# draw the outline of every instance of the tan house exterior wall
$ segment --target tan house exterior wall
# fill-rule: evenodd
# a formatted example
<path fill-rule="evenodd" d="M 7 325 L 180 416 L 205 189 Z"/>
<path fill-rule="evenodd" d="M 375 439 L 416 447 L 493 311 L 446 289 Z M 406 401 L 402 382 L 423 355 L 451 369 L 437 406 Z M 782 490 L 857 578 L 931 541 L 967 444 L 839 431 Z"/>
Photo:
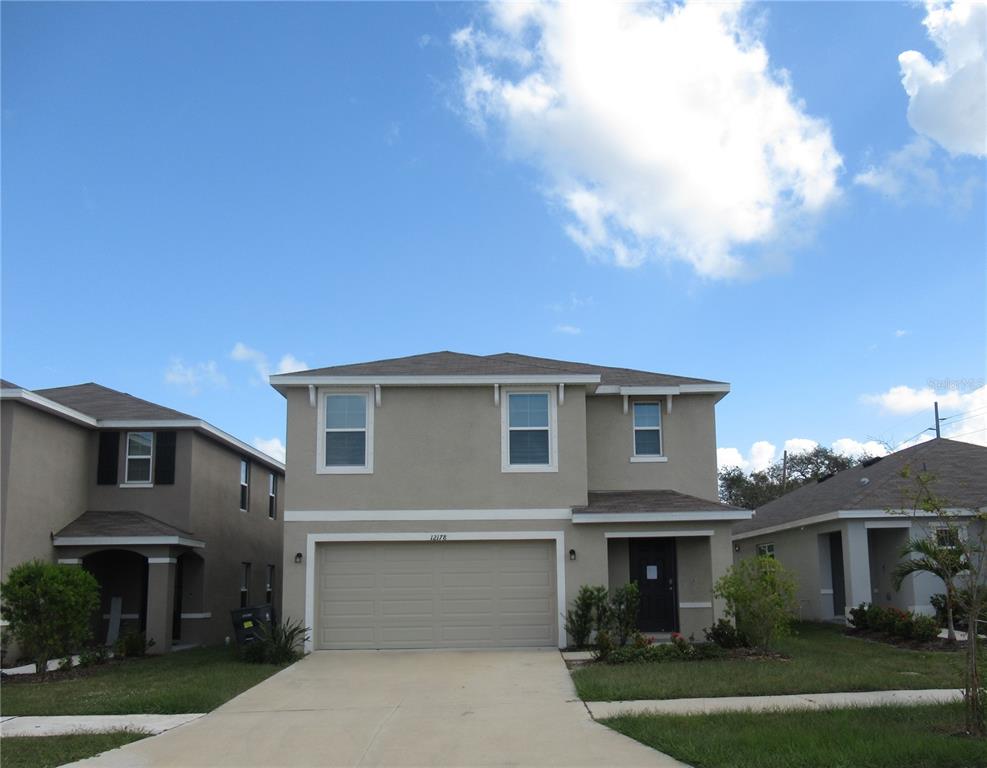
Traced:
<path fill-rule="evenodd" d="M 628 413 L 623 413 L 623 397 L 614 395 L 587 397 L 586 405 L 588 488 L 595 491 L 668 489 L 710 500 L 717 499 L 715 424 L 715 397 L 710 395 L 687 395 L 672 397 L 672 412 L 667 414 L 666 397 L 629 397 Z M 632 462 L 633 448 L 633 402 L 657 402 L 662 404 L 662 449 L 667 462 Z"/>

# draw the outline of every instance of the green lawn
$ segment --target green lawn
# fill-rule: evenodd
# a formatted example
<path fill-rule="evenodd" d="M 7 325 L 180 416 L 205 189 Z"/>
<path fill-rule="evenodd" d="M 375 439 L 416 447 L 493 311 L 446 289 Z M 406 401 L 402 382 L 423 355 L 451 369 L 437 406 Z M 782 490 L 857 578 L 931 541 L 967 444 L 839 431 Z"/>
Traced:
<path fill-rule="evenodd" d="M 0 739 L 0 760 L 5 768 L 51 768 L 87 758 L 108 750 L 116 748 L 145 737 L 147 734 L 121 731 L 112 733 L 71 735 L 46 737 L 17 737 Z"/>
<path fill-rule="evenodd" d="M 94 668 L 79 676 L 40 682 L 4 681 L 0 690 L 0 714 L 9 715 L 169 714 L 207 712 L 280 670 L 280 666 L 246 663 L 235 659 L 230 649 L 222 647 L 195 649 L 140 659 L 130 659 Z"/>
<path fill-rule="evenodd" d="M 623 716 L 602 721 L 609 727 L 698 768 L 984 768 L 987 764 L 987 742 L 956 734 L 962 726 L 962 705 L 939 705 L 935 706 L 887 707 L 806 712 L 735 713 L 683 716 Z"/>
<path fill-rule="evenodd" d="M 738 659 L 617 665 L 593 664 L 574 670 L 572 675 L 580 696 L 586 701 L 602 701 L 799 693 L 906 689 L 957 688 L 962 686 L 963 653 L 919 652 L 845 636 L 841 627 L 822 624 L 801 624 L 796 635 L 779 642 L 778 650 L 791 658 L 786 660 L 748 660 Z"/>

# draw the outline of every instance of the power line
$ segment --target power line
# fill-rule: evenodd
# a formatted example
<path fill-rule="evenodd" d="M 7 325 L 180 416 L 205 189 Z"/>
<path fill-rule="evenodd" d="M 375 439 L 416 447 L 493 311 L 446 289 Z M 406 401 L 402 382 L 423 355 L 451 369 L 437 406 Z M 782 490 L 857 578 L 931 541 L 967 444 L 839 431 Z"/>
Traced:
<path fill-rule="evenodd" d="M 976 429 L 967 432 L 956 435 L 950 435 L 948 439 L 955 439 L 961 437 L 970 435 L 986 431 L 982 429 Z"/>

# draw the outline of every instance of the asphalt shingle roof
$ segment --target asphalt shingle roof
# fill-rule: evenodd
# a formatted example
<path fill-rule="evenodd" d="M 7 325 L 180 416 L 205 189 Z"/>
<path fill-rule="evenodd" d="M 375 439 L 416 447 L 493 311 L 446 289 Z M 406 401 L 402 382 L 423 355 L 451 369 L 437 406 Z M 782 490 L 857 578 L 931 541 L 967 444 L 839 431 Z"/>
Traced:
<path fill-rule="evenodd" d="M 573 508 L 573 513 L 610 514 L 645 513 L 710 511 L 744 511 L 739 507 L 708 500 L 670 490 L 637 490 L 633 491 L 588 492 L 588 505 Z"/>
<path fill-rule="evenodd" d="M 95 383 L 87 383 L 76 385 L 37 390 L 36 394 L 98 419 L 121 420 L 188 420 L 196 417 L 141 399 L 129 394 L 111 389 Z"/>
<path fill-rule="evenodd" d="M 822 481 L 803 486 L 757 509 L 753 519 L 734 525 L 735 534 L 781 525 L 835 511 L 864 510 L 912 509 L 918 490 L 914 476 L 917 472 L 928 472 L 936 478 L 929 489 L 949 507 L 978 509 L 987 506 L 987 447 L 946 439 L 934 439 L 891 454 L 868 466 L 859 466 L 838 473 Z M 911 473 L 908 478 L 901 475 L 907 467 Z"/>
<path fill-rule="evenodd" d="M 133 511 L 86 511 L 55 534 L 56 537 L 125 537 L 148 536 L 178 536 L 186 538 L 195 538 L 193 533 L 177 528 L 148 515 Z"/>
<path fill-rule="evenodd" d="M 355 376 L 433 375 L 437 376 L 458 375 L 531 375 L 562 374 L 575 375 L 588 374 L 601 376 L 601 384 L 632 386 L 673 386 L 681 384 L 719 384 L 723 382 L 644 371 L 535 357 L 513 353 L 502 353 L 484 356 L 445 351 L 353 364 L 326 367 L 296 372 L 298 375 Z"/>

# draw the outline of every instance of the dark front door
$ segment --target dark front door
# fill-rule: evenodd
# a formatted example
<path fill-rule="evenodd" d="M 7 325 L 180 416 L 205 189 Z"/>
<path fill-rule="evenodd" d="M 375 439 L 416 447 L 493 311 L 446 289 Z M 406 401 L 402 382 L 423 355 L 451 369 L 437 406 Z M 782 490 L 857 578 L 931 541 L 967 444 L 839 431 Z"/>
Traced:
<path fill-rule="evenodd" d="M 678 631 L 678 613 L 676 609 L 677 582 L 676 575 L 675 542 L 674 538 L 631 538 L 629 542 L 630 580 L 638 584 L 641 599 L 638 626 L 641 631 L 660 632 Z"/>
<path fill-rule="evenodd" d="M 846 607 L 842 535 L 840 531 L 830 533 L 830 549 L 831 581 L 833 589 L 833 617 L 844 617 Z"/>

